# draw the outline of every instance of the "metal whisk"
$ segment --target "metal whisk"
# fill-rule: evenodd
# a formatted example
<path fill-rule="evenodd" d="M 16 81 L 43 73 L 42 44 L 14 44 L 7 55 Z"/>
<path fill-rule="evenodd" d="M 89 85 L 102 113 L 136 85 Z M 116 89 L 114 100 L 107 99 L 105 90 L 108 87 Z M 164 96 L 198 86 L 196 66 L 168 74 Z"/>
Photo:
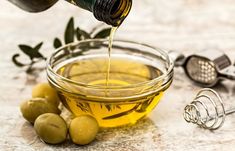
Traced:
<path fill-rule="evenodd" d="M 183 55 L 173 51 L 170 51 L 169 54 L 174 61 L 175 59 L 175 66 L 182 66 L 184 69 L 188 77 L 195 82 L 203 86 L 210 87 L 214 86 L 219 80 L 226 79 L 230 79 L 235 80 L 235 68 L 232 64 L 231 61 L 228 56 L 223 53 L 222 51 L 214 49 L 209 49 L 207 50 L 201 51 L 187 57 L 184 57 Z"/>
<path fill-rule="evenodd" d="M 184 118 L 187 122 L 196 124 L 203 128 L 211 130 L 215 130 L 221 127 L 223 124 L 225 120 L 226 115 L 230 114 L 235 112 L 235 108 L 229 109 L 230 110 L 225 110 L 224 104 L 221 97 L 220 96 L 217 92 L 212 89 L 208 88 L 203 88 L 205 89 L 200 90 L 196 96 L 193 101 L 184 108 L 184 112 L 183 114 Z"/>

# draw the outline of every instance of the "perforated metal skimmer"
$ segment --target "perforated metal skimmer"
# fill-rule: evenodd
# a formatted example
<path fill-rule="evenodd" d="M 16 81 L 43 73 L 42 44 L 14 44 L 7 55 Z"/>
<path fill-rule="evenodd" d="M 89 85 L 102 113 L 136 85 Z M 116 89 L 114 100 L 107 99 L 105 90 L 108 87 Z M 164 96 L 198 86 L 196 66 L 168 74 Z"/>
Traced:
<path fill-rule="evenodd" d="M 169 52 L 169 53 L 173 60 L 175 60 L 175 66 L 182 66 L 185 70 L 186 73 L 189 78 L 199 84 L 204 86 L 211 87 L 215 85 L 219 80 L 226 79 L 230 79 L 235 80 L 235 68 L 232 64 L 231 61 L 228 56 L 223 53 L 222 51 L 214 49 L 208 49 L 210 50 L 201 51 L 187 57 L 184 57 L 183 55 L 173 51 Z"/>

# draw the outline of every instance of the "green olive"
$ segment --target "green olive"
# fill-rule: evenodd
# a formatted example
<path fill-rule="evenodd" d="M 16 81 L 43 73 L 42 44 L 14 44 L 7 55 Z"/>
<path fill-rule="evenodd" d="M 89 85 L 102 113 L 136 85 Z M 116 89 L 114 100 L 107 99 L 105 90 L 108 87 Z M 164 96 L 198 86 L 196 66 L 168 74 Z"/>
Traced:
<path fill-rule="evenodd" d="M 41 139 L 45 142 L 51 144 L 56 144 L 61 143 L 66 140 L 67 134 L 67 127 L 66 123 L 62 117 L 56 114 L 52 113 L 46 113 L 44 114 L 39 116 L 36 120 L 34 126 L 36 132 Z"/>
<path fill-rule="evenodd" d="M 55 89 L 54 89 L 47 83 L 42 83 L 38 84 L 33 88 L 32 93 L 32 97 L 35 98 L 44 98 L 46 99 L 51 103 L 55 104 L 57 107 L 59 104 L 60 100 Z"/>
<path fill-rule="evenodd" d="M 26 120 L 32 123 L 36 120 L 36 118 L 42 114 L 47 113 L 53 113 L 60 114 L 61 111 L 56 107 L 52 104 L 48 102 L 45 98 L 32 98 L 32 99 L 25 101 L 20 105 L 20 109 L 23 116 Z"/>
<path fill-rule="evenodd" d="M 70 137 L 75 144 L 82 145 L 88 144 L 94 140 L 96 136 L 99 129 L 99 126 L 96 120 L 96 119 L 91 116 L 87 115 L 83 115 L 78 117 L 77 117 L 71 121 L 70 125 L 69 130 Z"/>

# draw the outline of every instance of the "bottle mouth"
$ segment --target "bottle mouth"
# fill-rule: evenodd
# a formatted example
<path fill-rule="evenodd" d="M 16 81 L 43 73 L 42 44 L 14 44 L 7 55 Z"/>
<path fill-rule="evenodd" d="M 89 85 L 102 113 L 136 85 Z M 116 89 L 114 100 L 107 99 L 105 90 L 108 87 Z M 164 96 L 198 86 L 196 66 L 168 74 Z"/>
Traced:
<path fill-rule="evenodd" d="M 121 24 L 128 15 L 131 9 L 132 4 L 132 0 L 97 0 L 94 6 L 93 13 L 94 11 L 94 16 L 99 20 L 104 22 L 108 24 L 117 27 L 115 26 L 120 26 Z"/>

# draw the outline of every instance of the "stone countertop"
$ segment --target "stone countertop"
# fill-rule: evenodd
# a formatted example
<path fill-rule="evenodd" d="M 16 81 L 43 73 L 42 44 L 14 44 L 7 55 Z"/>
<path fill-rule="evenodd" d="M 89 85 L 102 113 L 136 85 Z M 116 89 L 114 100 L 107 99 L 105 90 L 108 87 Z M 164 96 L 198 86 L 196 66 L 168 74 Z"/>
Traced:
<path fill-rule="evenodd" d="M 21 151 L 42 150 L 94 150 L 107 151 L 112 150 L 119 151 L 148 151 L 152 150 L 161 151 L 180 151 L 184 150 L 223 151 L 234 150 L 235 146 L 235 115 L 231 115 L 227 117 L 225 123 L 221 129 L 214 131 L 210 131 L 202 129 L 194 125 L 186 123 L 182 116 L 183 109 L 192 99 L 200 88 L 187 79 L 182 69 L 179 68 L 175 69 L 174 81 L 171 86 L 166 92 L 160 103 L 150 115 L 133 126 L 111 129 L 102 130 L 92 144 L 83 147 L 74 145 L 68 142 L 62 145 L 53 146 L 44 144 L 38 139 L 33 130 L 32 126 L 23 119 L 19 111 L 19 103 L 23 100 L 30 97 L 31 89 L 35 84 L 46 80 L 45 72 L 43 72 L 37 77 L 33 77 L 25 74 L 24 70 L 14 66 L 11 61 L 11 56 L 15 53 L 19 52 L 17 45 L 23 43 L 35 45 L 40 41 L 44 41 L 43 50 L 48 55 L 53 52 L 52 41 L 55 36 L 62 37 L 63 31 L 68 20 L 71 16 L 75 17 L 76 24 L 87 30 L 99 23 L 93 18 L 91 13 L 82 10 L 70 5 L 63 1 L 58 2 L 54 7 L 40 14 L 31 14 L 18 9 L 7 1 L 0 1 L 0 37 L 1 41 L 0 56 L 0 124 L 0 150 L 17 150 Z M 160 0 L 134 0 L 133 10 L 123 25 L 119 30 L 116 36 L 118 38 L 144 42 L 167 50 L 176 50 L 188 54 L 201 50 L 211 48 L 221 49 L 229 55 L 233 61 L 235 57 L 235 0 L 176 0 L 172 1 Z M 214 88 L 221 94 L 225 102 L 226 108 L 235 107 L 234 99 L 235 97 L 235 87 L 234 82 L 229 81 L 225 81 Z"/>

